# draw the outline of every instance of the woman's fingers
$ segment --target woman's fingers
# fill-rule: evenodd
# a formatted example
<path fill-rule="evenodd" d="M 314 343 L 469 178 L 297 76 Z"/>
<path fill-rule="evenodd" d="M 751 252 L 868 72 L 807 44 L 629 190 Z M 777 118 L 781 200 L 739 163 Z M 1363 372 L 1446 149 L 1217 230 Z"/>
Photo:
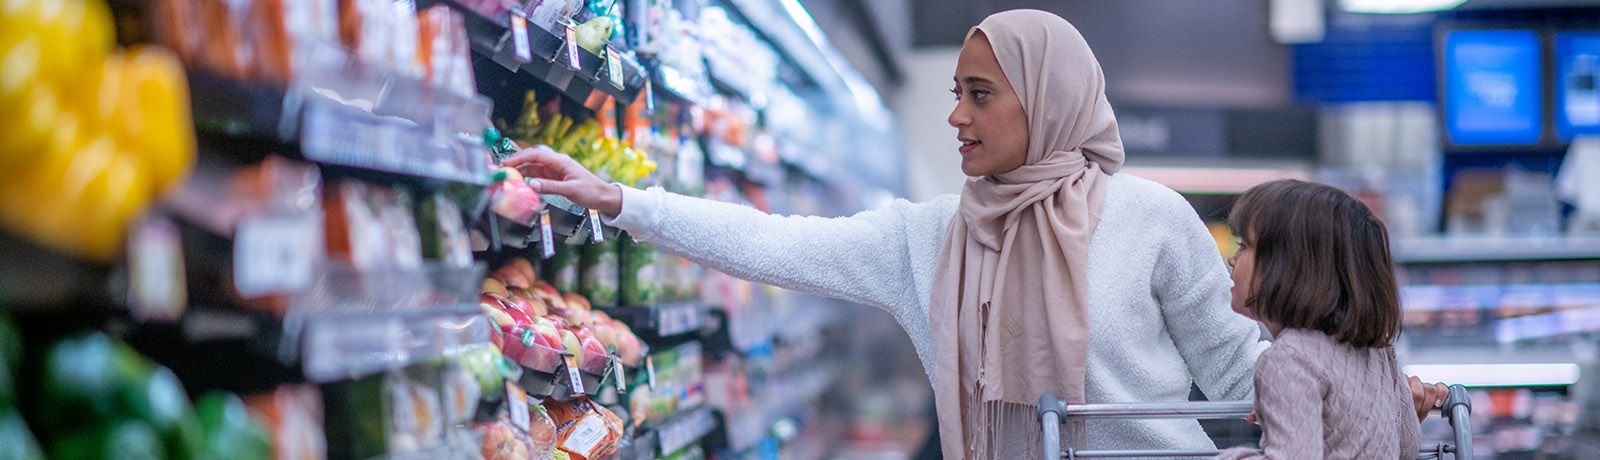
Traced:
<path fill-rule="evenodd" d="M 1433 408 L 1436 395 L 1432 394 L 1437 391 L 1430 385 L 1424 385 L 1418 376 L 1408 376 L 1407 382 L 1411 392 L 1415 410 L 1417 414 L 1419 422 L 1426 419 L 1426 418 Z"/>
<path fill-rule="evenodd" d="M 526 165 L 532 165 L 532 167 L 540 167 L 558 170 L 562 169 L 562 159 L 571 160 L 568 156 L 554 151 L 543 145 L 522 149 L 504 160 L 501 165 L 521 169 Z"/>

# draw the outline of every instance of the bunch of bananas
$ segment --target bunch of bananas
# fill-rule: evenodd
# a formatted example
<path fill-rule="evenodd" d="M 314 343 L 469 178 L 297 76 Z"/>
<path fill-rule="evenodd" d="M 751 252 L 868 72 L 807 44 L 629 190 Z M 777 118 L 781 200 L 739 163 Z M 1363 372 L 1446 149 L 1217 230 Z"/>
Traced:
<path fill-rule="evenodd" d="M 546 121 L 539 115 L 534 91 L 529 91 L 526 96 L 524 108 L 516 122 L 502 130 L 521 145 L 545 145 L 556 151 L 572 156 L 580 165 L 596 174 L 626 185 L 635 185 L 657 169 L 657 164 L 629 142 L 608 136 L 598 121 L 592 118 L 581 123 L 557 113 L 550 115 Z"/>
<path fill-rule="evenodd" d="M 127 223 L 139 216 L 151 200 L 187 174 L 193 163 L 195 146 L 186 81 L 180 61 L 172 52 L 154 47 L 115 50 L 113 21 L 104 0 L 11 0 L 0 2 L 0 140 L 0 207 L 0 226 L 51 248 L 97 261 L 110 261 L 121 247 Z"/>

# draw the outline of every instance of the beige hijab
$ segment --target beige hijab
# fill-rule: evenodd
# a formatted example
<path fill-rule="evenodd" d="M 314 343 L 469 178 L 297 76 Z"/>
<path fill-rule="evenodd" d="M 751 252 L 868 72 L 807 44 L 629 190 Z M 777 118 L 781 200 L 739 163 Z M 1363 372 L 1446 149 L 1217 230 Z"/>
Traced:
<path fill-rule="evenodd" d="M 1088 302 L 1087 263 L 1090 240 L 1097 225 L 1108 178 L 1122 166 L 1124 154 L 1113 112 L 1106 98 L 1104 74 L 1086 42 L 1072 24 L 1054 14 L 1035 10 L 1015 10 L 990 15 L 968 35 L 981 31 L 989 41 L 1007 78 L 1021 101 L 1028 118 L 1029 143 L 1025 165 L 1006 173 L 968 180 L 964 188 L 957 215 L 952 219 L 935 279 L 930 318 L 939 370 L 933 383 L 945 458 L 993 458 L 1019 451 L 1038 459 L 1041 432 L 1035 408 L 1040 395 L 1048 390 L 1068 402 L 1083 402 L 1088 338 Z M 1072 438 L 1082 438 L 1081 426 L 1066 432 Z"/>

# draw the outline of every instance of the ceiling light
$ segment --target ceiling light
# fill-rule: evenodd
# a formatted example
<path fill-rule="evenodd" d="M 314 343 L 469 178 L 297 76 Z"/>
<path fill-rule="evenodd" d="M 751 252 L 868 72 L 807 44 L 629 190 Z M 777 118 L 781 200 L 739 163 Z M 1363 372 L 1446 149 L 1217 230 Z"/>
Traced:
<path fill-rule="evenodd" d="M 1447 10 L 1452 9 L 1466 2 L 1466 0 L 1340 0 L 1340 5 L 1345 11 L 1355 13 L 1392 14 L 1420 13 Z"/>

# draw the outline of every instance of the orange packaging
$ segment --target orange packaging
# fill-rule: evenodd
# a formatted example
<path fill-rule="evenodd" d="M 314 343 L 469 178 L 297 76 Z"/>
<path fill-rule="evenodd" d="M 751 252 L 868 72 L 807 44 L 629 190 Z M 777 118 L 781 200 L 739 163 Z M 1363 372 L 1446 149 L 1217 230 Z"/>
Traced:
<path fill-rule="evenodd" d="M 267 423 L 272 443 L 274 460 L 327 460 L 326 442 L 323 432 L 323 407 L 320 393 L 314 385 L 285 385 L 274 392 L 243 398 L 249 410 Z"/>
<path fill-rule="evenodd" d="M 251 3 L 248 19 L 250 43 L 253 51 L 250 73 L 253 77 L 276 83 L 286 83 L 293 72 L 290 55 L 292 46 L 287 27 L 284 0 L 256 0 Z"/>
<path fill-rule="evenodd" d="M 200 43 L 201 49 L 199 55 L 202 65 L 222 74 L 233 78 L 242 79 L 245 75 L 244 69 L 238 54 L 241 38 L 240 26 L 228 2 L 221 0 L 201 0 L 201 22 L 206 39 Z"/>
<path fill-rule="evenodd" d="M 618 441 L 622 434 L 622 425 L 619 417 L 605 408 L 586 399 L 580 398 L 567 402 L 554 401 L 545 403 L 546 410 L 556 425 L 557 448 L 566 453 L 575 460 L 586 460 L 602 458 L 614 452 Z"/>

